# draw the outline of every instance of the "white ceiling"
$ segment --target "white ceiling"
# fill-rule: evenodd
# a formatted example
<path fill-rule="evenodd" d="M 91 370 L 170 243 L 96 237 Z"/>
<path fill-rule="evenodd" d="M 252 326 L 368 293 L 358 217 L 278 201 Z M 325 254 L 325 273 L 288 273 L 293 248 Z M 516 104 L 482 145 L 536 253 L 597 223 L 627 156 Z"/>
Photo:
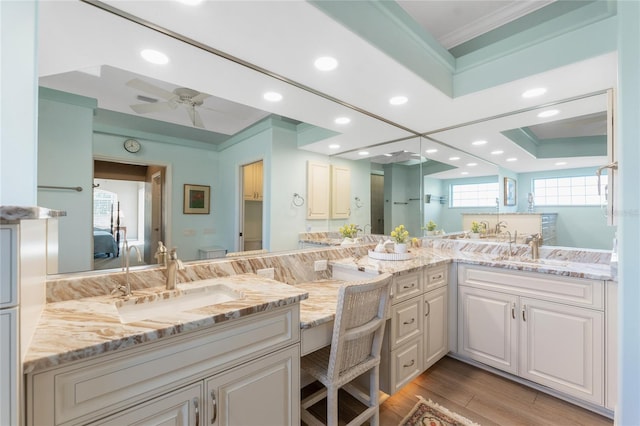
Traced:
<path fill-rule="evenodd" d="M 207 52 L 80 2 L 43 1 L 40 8 L 40 73 L 42 85 L 97 98 L 99 107 L 135 115 L 129 105 L 140 102 L 135 96 L 145 94 L 122 85 L 130 78 L 143 78 L 170 91 L 178 87 L 188 87 L 213 96 L 205 99 L 203 106 L 225 112 L 200 111 L 206 129 L 231 135 L 269 112 L 335 131 L 337 136 L 307 145 L 303 148 L 331 155 L 330 144 L 339 144 L 345 158 L 362 158 L 355 151 L 365 146 L 372 156 L 408 149 L 417 153 L 421 148 L 418 138 L 382 146 L 376 145 L 413 136 L 408 130 L 425 133 L 572 97 L 615 86 L 616 56 L 608 55 L 453 99 L 442 93 L 409 70 L 308 3 L 299 1 L 208 1 L 194 7 L 173 1 L 106 1 L 110 5 L 295 82 L 296 86 Z M 505 164 L 486 153 L 469 149 L 469 140 L 442 132 L 430 136 L 450 146 L 438 145 L 438 153 L 426 155 L 430 159 L 456 165 L 477 162 L 468 176 L 495 174 L 496 164 L 518 172 L 548 167 L 534 159 Z M 433 21 L 425 23 L 439 39 L 457 40 L 486 31 L 480 27 L 482 15 L 458 14 L 461 2 L 443 1 L 399 2 L 419 21 L 425 7 L 431 8 L 436 23 L 447 22 L 447 27 L 437 29 Z M 495 16 L 506 16 L 508 8 L 512 19 L 547 2 L 499 1 L 471 1 L 476 7 L 463 9 L 488 15 L 486 30 L 495 27 Z M 140 58 L 139 53 L 144 47 L 164 51 L 171 58 L 168 66 L 151 65 Z M 189 126 L 193 124 L 186 113 L 179 108 L 172 114 L 143 114 L 147 117 Z M 329 55 L 338 58 L 339 68 L 327 73 L 312 68 L 315 57 Z M 548 87 L 547 95 L 535 100 L 524 100 L 520 95 L 524 90 L 541 85 Z M 279 91 L 284 97 L 280 103 L 270 103 L 261 98 L 265 91 Z M 389 106 L 388 99 L 398 94 L 408 95 L 409 103 L 398 107 Z M 349 125 L 338 125 L 333 120 L 341 115 L 351 118 Z M 435 175 L 441 177 L 460 177 L 460 169 Z M 462 157 L 457 163 L 448 159 L 454 155 Z M 595 165 L 604 162 L 598 158 L 589 160 Z M 78 70 L 84 70 L 83 79 L 77 79 Z M 353 105 L 371 116 L 352 109 L 347 105 Z M 491 142 L 511 145 L 507 140 Z M 529 3 L 529 9 L 519 9 L 525 3 Z M 399 126 L 380 120 L 376 116 L 383 118 Z M 590 73 L 580 72 L 588 66 Z M 224 100 L 234 101 L 226 107 Z M 575 167 L 587 164 L 585 159 Z"/>

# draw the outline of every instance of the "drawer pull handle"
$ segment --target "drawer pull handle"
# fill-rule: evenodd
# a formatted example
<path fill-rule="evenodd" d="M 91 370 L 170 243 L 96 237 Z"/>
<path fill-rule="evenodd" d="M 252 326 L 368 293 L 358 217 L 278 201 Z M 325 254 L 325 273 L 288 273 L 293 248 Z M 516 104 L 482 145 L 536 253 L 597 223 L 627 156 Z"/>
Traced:
<path fill-rule="evenodd" d="M 413 324 L 415 322 L 415 318 L 413 318 L 409 321 L 404 321 L 403 324 L 406 325 Z"/>
<path fill-rule="evenodd" d="M 436 276 L 432 276 L 431 280 L 433 281 L 438 280 L 443 278 L 442 274 Z"/>
<path fill-rule="evenodd" d="M 195 410 L 195 426 L 199 426 L 199 420 L 200 418 L 199 413 L 198 398 L 194 398 L 193 401 L 194 406 Z"/>
<path fill-rule="evenodd" d="M 415 287 L 415 283 L 411 283 L 411 285 L 405 285 L 404 284 L 403 289 L 410 289 Z"/>
<path fill-rule="evenodd" d="M 214 424 L 215 420 L 216 422 L 217 414 L 217 403 L 215 395 L 215 393 L 212 389 L 211 393 L 212 407 L 212 413 L 211 424 Z"/>
<path fill-rule="evenodd" d="M 513 303 L 512 306 L 511 311 L 512 319 L 515 319 L 515 303 Z"/>
<path fill-rule="evenodd" d="M 527 322 L 526 321 L 526 305 L 523 305 L 522 312 L 522 317 L 523 321 Z"/>
<path fill-rule="evenodd" d="M 412 359 L 410 363 L 408 364 L 404 364 L 403 367 L 407 368 L 413 366 L 415 364 L 415 360 Z"/>
<path fill-rule="evenodd" d="M 430 304 L 428 300 L 425 301 L 427 307 L 427 311 L 425 315 L 426 316 L 424 317 L 429 316 L 430 312 Z"/>

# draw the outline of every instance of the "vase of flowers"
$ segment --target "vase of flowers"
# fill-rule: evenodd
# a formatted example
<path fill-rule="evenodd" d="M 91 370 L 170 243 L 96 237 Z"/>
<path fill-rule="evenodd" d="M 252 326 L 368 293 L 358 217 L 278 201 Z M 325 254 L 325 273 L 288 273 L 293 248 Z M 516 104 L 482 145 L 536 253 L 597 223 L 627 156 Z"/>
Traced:
<path fill-rule="evenodd" d="M 423 229 L 427 230 L 426 234 L 427 236 L 431 236 L 435 235 L 435 231 L 437 227 L 437 224 L 432 220 L 430 220 L 425 226 Z"/>
<path fill-rule="evenodd" d="M 471 226 L 471 238 L 476 239 L 480 239 L 481 225 L 480 223 L 476 221 L 472 221 Z"/>
<path fill-rule="evenodd" d="M 394 253 L 407 253 L 407 242 L 409 238 L 409 233 L 404 226 L 401 224 L 392 231 L 390 235 L 394 243 Z"/>
<path fill-rule="evenodd" d="M 358 242 L 357 238 L 357 234 L 359 230 L 358 226 L 354 224 L 346 224 L 339 228 L 339 232 L 343 238 L 341 246 L 346 246 L 355 244 Z"/>

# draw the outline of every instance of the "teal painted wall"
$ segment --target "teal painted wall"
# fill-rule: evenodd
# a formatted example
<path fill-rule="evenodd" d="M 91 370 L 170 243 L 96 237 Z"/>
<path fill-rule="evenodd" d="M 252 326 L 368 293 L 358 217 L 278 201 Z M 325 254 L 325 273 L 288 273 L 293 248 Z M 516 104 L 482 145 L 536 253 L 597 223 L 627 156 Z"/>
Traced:
<path fill-rule="evenodd" d="M 496 182 L 498 176 L 485 176 L 487 177 L 452 179 L 440 180 L 440 193 L 447 197 L 446 203 L 441 207 L 439 219 L 435 220 L 440 226 L 438 227 L 443 229 L 447 232 L 459 232 L 463 231 L 462 226 L 462 214 L 467 213 L 496 213 L 496 207 L 470 208 L 450 208 L 450 187 L 454 184 L 462 184 L 483 183 Z"/>
<path fill-rule="evenodd" d="M 77 104 L 58 102 L 44 98 L 39 100 L 38 133 L 38 185 L 82 187 L 82 191 L 47 189 L 38 190 L 37 205 L 68 212 L 66 216 L 58 220 L 59 237 L 58 242 L 58 272 L 62 273 L 88 270 L 93 268 L 92 218 L 93 192 L 92 132 L 93 110 L 90 102 L 83 102 L 89 98 L 70 96 L 70 101 L 76 100 Z"/>

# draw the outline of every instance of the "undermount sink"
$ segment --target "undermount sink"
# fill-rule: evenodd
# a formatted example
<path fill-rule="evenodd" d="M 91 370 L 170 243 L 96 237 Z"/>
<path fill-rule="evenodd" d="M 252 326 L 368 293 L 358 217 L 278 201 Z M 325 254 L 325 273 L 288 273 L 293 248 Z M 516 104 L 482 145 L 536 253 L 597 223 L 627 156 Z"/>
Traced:
<path fill-rule="evenodd" d="M 117 308 L 121 323 L 126 324 L 138 321 L 149 320 L 164 315 L 179 312 L 183 312 L 203 307 L 215 305 L 241 299 L 244 297 L 242 293 L 234 290 L 226 285 L 218 283 L 210 283 L 214 280 L 204 280 L 200 281 L 178 285 L 178 293 L 168 298 L 161 298 L 136 300 L 128 301 L 121 305 L 117 306 Z"/>

